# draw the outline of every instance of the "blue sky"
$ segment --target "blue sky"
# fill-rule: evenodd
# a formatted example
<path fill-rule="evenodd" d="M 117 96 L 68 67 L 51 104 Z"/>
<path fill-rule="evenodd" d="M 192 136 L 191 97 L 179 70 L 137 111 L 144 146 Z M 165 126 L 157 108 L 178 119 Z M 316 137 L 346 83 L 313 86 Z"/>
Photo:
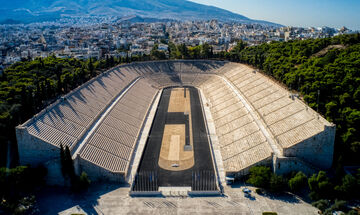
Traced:
<path fill-rule="evenodd" d="M 325 26 L 336 27 L 338 28 L 344 26 L 354 30 L 360 30 L 360 0 L 191 0 L 191 1 L 203 4 L 215 6 L 235 12 L 253 19 L 259 19 L 274 22 L 285 25 L 309 27 L 310 26 L 318 27 Z"/>

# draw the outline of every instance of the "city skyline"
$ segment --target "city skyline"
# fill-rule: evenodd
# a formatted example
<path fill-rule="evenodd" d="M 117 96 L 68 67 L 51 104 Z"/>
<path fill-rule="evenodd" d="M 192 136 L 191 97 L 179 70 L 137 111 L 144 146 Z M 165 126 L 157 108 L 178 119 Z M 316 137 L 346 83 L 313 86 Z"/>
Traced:
<path fill-rule="evenodd" d="M 207 5 L 219 7 L 246 16 L 251 19 L 264 20 L 281 24 L 287 26 L 310 27 L 317 27 L 326 26 L 340 28 L 344 26 L 353 30 L 360 30 L 360 23 L 357 21 L 360 20 L 360 13 L 357 12 L 360 10 L 360 2 L 353 0 L 335 1 L 337 0 L 327 0 L 309 1 L 311 0 L 298 1 L 272 0 L 274 1 L 256 0 L 251 1 L 239 0 L 191 0 L 194 2 Z"/>

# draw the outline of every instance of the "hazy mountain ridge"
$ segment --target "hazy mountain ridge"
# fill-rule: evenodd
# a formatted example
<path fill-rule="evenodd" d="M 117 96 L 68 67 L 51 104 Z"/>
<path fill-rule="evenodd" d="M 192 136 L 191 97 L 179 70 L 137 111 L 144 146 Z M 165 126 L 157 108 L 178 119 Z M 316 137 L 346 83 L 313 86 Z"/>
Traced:
<path fill-rule="evenodd" d="M 252 20 L 244 16 L 222 9 L 216 7 L 203 5 L 188 1 L 182 0 L 172 0 L 168 1 L 164 0 L 105 0 L 101 1 L 95 0 L 14 0 L 1 5 L 0 12 L 0 21 L 10 19 L 27 23 L 48 20 L 54 20 L 59 18 L 64 15 L 77 16 L 91 15 L 98 16 L 126 16 L 133 15 L 152 18 L 163 19 L 192 20 L 205 20 L 216 19 L 224 21 L 234 21 L 246 23 L 257 23 L 273 25 L 279 25 L 264 21 Z"/>

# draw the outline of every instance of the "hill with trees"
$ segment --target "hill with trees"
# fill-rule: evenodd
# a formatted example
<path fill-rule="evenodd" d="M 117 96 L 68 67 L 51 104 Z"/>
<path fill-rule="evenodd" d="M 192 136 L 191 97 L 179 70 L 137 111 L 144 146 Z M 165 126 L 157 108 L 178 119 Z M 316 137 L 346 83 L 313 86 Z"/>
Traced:
<path fill-rule="evenodd" d="M 291 90 L 297 91 L 308 105 L 326 117 L 326 119 L 336 124 L 335 165 L 360 165 L 360 34 L 352 34 L 338 36 L 331 38 L 302 40 L 304 41 L 274 42 L 257 46 L 247 47 L 245 43 L 240 41 L 236 47 L 229 52 L 224 52 L 218 57 L 234 61 L 251 65 L 268 75 L 283 83 Z"/>
<path fill-rule="evenodd" d="M 62 95 L 67 93 L 73 89 L 99 74 L 99 72 L 122 62 L 130 61 L 130 59 L 121 59 L 107 58 L 103 60 L 97 61 L 90 59 L 86 61 L 74 59 L 63 59 L 52 56 L 47 58 L 39 58 L 29 61 L 25 60 L 14 64 L 5 70 L 0 76 L 0 167 L 5 166 L 7 154 L 7 146 L 9 142 L 14 146 L 16 145 L 15 126 L 21 124 Z"/>

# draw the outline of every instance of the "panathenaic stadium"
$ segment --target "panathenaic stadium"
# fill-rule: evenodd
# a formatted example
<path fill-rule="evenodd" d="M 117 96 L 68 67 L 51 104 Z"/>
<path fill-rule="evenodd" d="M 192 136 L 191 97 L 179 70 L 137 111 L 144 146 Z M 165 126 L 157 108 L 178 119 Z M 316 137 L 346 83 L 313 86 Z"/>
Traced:
<path fill-rule="evenodd" d="M 248 173 L 250 167 L 258 165 L 269 165 L 275 172 L 281 174 L 299 170 L 310 173 L 319 169 L 328 169 L 332 164 L 335 133 L 335 126 L 309 107 L 293 94 L 268 77 L 245 65 L 221 61 L 201 60 L 178 60 L 135 63 L 119 66 L 108 71 L 91 80 L 62 97 L 29 120 L 16 128 L 20 163 L 33 165 L 44 164 L 48 169 L 48 181 L 53 184 L 64 184 L 60 166 L 60 144 L 67 145 L 70 149 L 77 174 L 86 171 L 92 181 L 105 181 L 130 184 L 131 192 L 160 192 L 167 187 L 186 187 L 189 192 L 207 191 L 212 192 L 219 191 L 227 176 L 240 177 Z"/>

